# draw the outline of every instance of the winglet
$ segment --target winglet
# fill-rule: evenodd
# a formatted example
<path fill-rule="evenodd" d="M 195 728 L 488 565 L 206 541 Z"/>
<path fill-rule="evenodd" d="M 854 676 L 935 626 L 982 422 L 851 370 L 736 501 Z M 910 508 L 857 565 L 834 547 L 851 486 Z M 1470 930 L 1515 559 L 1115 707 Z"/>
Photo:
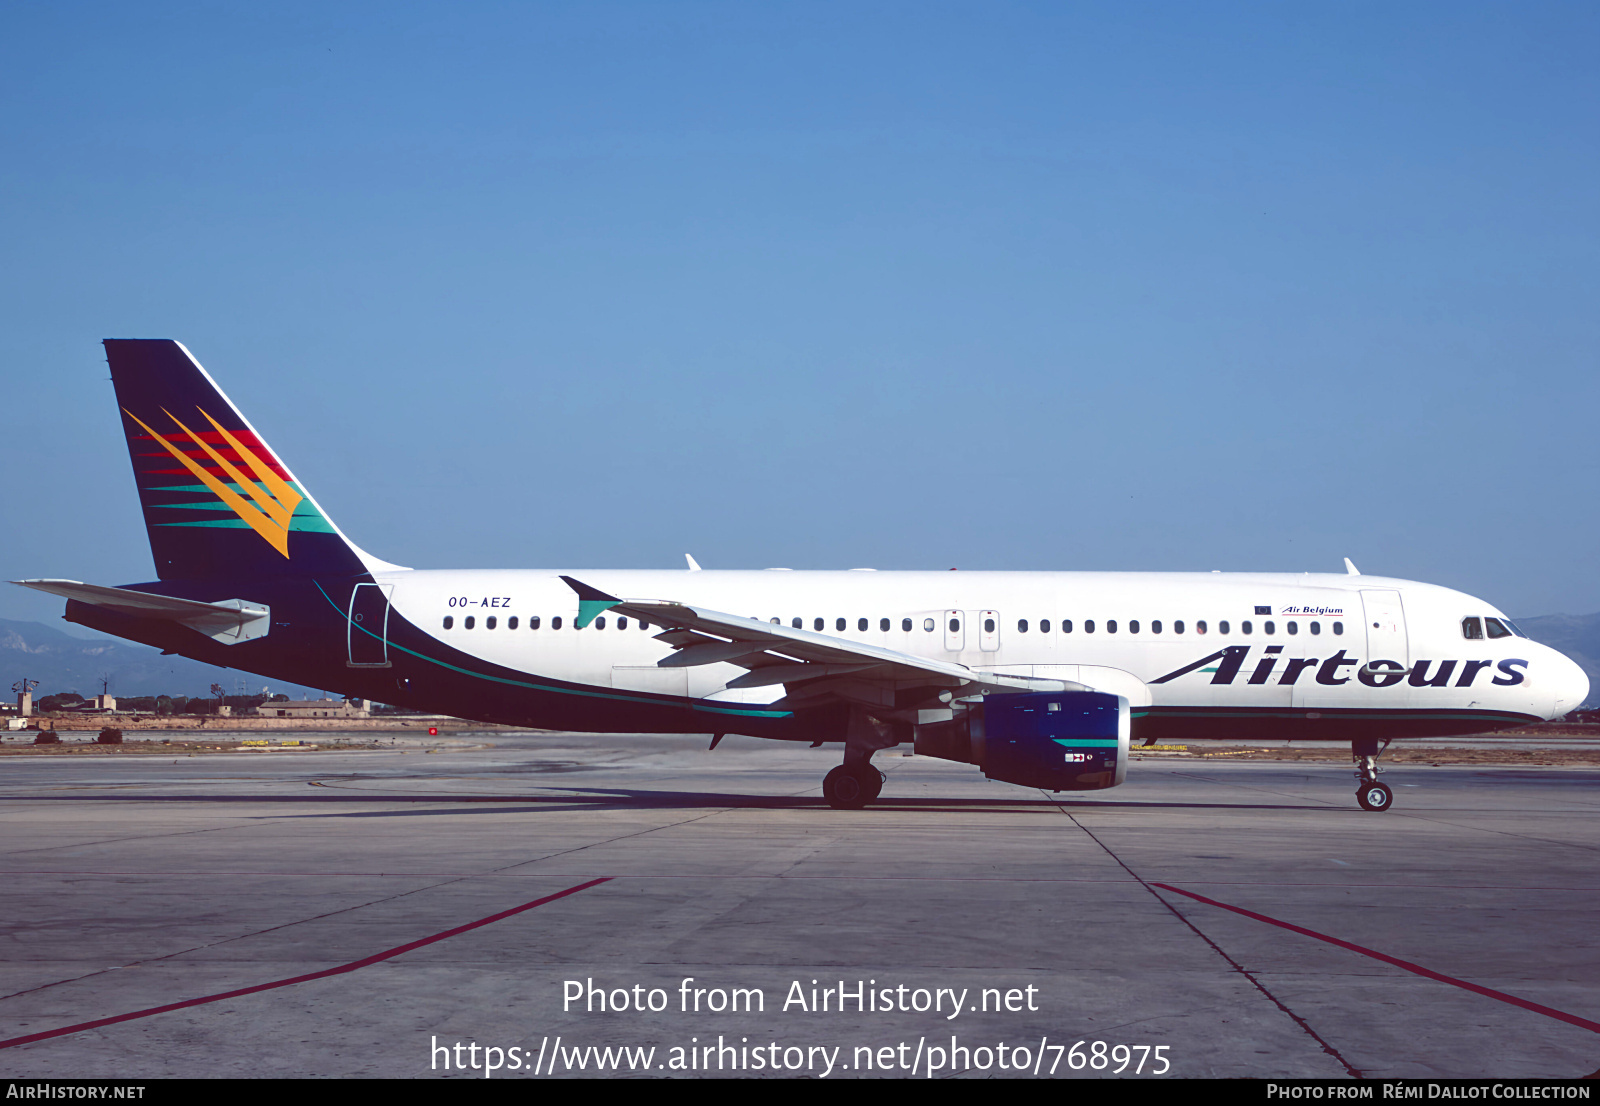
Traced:
<path fill-rule="evenodd" d="M 689 571 L 701 571 L 701 567 L 691 554 L 686 553 L 685 555 Z"/>
<path fill-rule="evenodd" d="M 1362 575 L 1353 563 L 1350 558 L 1345 557 L 1344 562 L 1348 575 Z"/>
<path fill-rule="evenodd" d="M 568 576 L 559 577 L 577 594 L 579 601 L 579 614 L 574 626 L 578 629 L 584 629 L 600 614 L 621 602 L 619 598 L 610 595 Z"/>

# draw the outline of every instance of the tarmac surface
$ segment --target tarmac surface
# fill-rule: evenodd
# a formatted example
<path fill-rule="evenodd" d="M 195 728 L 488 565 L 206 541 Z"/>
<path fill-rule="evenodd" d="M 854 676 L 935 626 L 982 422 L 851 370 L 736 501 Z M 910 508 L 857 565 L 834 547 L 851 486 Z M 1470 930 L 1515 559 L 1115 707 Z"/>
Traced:
<path fill-rule="evenodd" d="M 367 750 L 119 757 L 6 757 L 0 781 L 0 1076 L 72 1078 L 375 1076 L 498 1078 L 632 1074 L 994 1077 L 1184 1076 L 1575 1077 L 1600 1069 L 1600 768 L 1397 765 L 1383 776 L 1398 796 L 1389 813 L 1359 811 L 1348 765 L 1142 757 L 1119 789 L 1056 796 L 986 781 L 976 769 L 887 750 L 875 759 L 889 777 L 880 803 L 862 812 L 831 811 L 820 800 L 820 780 L 839 752 L 729 737 L 712 753 L 700 738 L 492 733 Z"/>

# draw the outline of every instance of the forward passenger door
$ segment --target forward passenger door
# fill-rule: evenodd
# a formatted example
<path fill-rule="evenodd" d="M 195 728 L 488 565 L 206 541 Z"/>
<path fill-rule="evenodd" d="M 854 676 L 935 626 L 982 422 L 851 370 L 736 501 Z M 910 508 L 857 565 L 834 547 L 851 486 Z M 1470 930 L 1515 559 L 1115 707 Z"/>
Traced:
<path fill-rule="evenodd" d="M 1364 590 L 1360 593 L 1366 617 L 1365 622 L 1367 653 L 1365 660 L 1383 659 L 1397 661 L 1402 668 L 1410 668 L 1409 643 L 1400 592 L 1396 590 Z"/>

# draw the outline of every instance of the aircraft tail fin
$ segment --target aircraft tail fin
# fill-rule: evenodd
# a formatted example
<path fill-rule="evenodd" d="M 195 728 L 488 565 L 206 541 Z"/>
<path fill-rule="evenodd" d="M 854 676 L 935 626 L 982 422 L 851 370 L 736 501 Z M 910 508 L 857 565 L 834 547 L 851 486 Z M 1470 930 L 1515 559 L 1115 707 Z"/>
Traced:
<path fill-rule="evenodd" d="M 158 576 L 161 580 L 266 576 L 349 576 L 392 566 L 368 556 L 347 540 L 183 345 L 173 340 L 109 339 L 105 345 Z"/>

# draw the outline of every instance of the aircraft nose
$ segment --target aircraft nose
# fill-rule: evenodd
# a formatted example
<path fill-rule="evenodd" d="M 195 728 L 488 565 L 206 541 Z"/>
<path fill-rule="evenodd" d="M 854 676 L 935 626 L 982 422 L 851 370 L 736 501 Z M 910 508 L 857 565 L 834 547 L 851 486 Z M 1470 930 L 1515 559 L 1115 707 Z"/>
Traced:
<path fill-rule="evenodd" d="M 1553 693 L 1553 702 L 1549 719 L 1558 719 L 1581 706 L 1588 697 L 1590 686 L 1589 677 L 1581 667 L 1563 654 L 1552 649 L 1552 672 L 1547 678 L 1546 689 Z"/>

